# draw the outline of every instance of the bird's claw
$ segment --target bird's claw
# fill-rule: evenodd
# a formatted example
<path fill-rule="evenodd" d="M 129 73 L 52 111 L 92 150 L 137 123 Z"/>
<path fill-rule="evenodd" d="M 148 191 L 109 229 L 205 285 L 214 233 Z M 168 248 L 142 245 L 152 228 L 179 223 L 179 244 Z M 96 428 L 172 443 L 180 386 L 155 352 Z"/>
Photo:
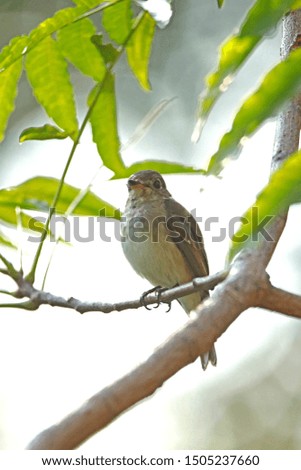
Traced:
<path fill-rule="evenodd" d="M 145 302 L 146 297 L 150 294 L 155 292 L 157 296 L 157 303 L 154 308 L 158 308 L 161 302 L 160 298 L 163 291 L 164 292 L 168 288 L 163 288 L 159 285 L 160 286 L 155 286 L 155 287 L 143 293 L 141 297 L 140 296 L 140 301 L 144 307 L 148 310 L 150 310 L 152 309 L 148 307 Z M 168 308 L 167 312 L 169 312 L 171 308 L 171 302 L 168 302 Z"/>
<path fill-rule="evenodd" d="M 155 286 L 155 287 L 146 291 L 141 295 L 140 300 L 141 304 L 148 310 L 150 310 L 152 309 L 148 307 L 145 302 L 146 297 L 150 294 L 157 291 L 157 290 L 161 288 L 161 286 Z M 155 306 L 158 307 L 158 306 L 159 305 Z"/>

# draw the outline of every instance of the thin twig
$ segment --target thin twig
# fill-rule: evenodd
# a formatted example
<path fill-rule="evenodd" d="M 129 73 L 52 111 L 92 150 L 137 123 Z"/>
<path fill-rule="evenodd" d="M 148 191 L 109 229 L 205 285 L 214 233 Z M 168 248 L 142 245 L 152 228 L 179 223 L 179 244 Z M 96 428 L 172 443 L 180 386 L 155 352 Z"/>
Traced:
<path fill-rule="evenodd" d="M 13 296 L 17 298 L 22 298 L 27 297 L 31 303 L 31 310 L 36 310 L 42 305 L 47 305 L 55 307 L 62 307 L 76 310 L 81 313 L 96 311 L 104 313 L 110 313 L 114 311 L 122 311 L 130 309 L 135 309 L 141 307 L 158 303 L 158 297 L 155 292 L 148 295 L 142 300 L 140 299 L 126 301 L 115 303 L 91 302 L 84 302 L 72 297 L 68 299 L 40 290 L 34 288 L 30 282 L 20 276 L 17 281 L 18 287 L 18 291 Z M 222 271 L 206 277 L 196 278 L 192 281 L 186 284 L 169 289 L 160 293 L 160 302 L 168 303 L 174 300 L 202 289 L 213 289 L 216 285 L 224 280 L 227 275 L 227 271 Z M 0 304 L 0 307 L 6 306 L 9 304 Z"/>

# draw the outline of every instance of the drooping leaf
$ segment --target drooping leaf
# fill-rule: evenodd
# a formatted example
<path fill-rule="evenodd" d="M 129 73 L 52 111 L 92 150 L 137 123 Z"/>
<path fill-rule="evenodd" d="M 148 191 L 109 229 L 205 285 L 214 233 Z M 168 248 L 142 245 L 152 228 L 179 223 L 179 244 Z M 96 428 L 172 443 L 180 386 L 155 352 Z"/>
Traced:
<path fill-rule="evenodd" d="M 28 51 L 32 49 L 41 41 L 65 26 L 71 24 L 79 19 L 90 10 L 102 4 L 105 9 L 108 3 L 104 0 L 82 0 L 79 6 L 72 8 L 67 8 L 57 11 L 52 17 L 48 18 L 31 31 L 31 33 L 27 36 L 19 36 L 14 40 L 0 52 L 0 70 L 8 67 Z"/>
<path fill-rule="evenodd" d="M 90 94 L 88 100 L 88 105 L 93 107 L 90 117 L 90 121 L 92 129 L 93 139 L 97 146 L 98 152 L 105 166 L 117 174 L 123 171 L 124 165 L 120 153 L 120 144 L 118 135 L 117 124 L 114 78 L 112 74 L 108 73 L 103 83 L 95 87 Z"/>
<path fill-rule="evenodd" d="M 135 163 L 128 167 L 124 168 L 123 172 L 114 175 L 113 179 L 127 178 L 133 174 L 139 171 L 144 170 L 149 170 L 149 169 L 157 171 L 163 174 L 189 173 L 198 174 L 204 174 L 206 171 L 194 169 L 195 168 L 176 163 L 164 161 L 154 160 L 146 160 L 139 162 Z"/>
<path fill-rule="evenodd" d="M 148 76 L 148 68 L 155 28 L 155 21 L 147 11 L 141 19 L 127 44 L 126 49 L 129 66 L 143 89 L 148 90 L 151 89 Z"/>
<path fill-rule="evenodd" d="M 301 49 L 293 51 L 286 60 L 276 65 L 264 78 L 262 82 L 255 92 L 249 97 L 245 101 L 237 113 L 234 119 L 231 130 L 222 137 L 218 150 L 212 157 L 209 164 L 209 172 L 217 174 L 222 170 L 225 159 L 237 154 L 240 149 L 240 143 L 244 137 L 249 136 L 256 131 L 263 122 L 272 117 L 276 116 L 279 110 L 285 103 L 289 99 L 296 94 L 301 85 Z"/>
<path fill-rule="evenodd" d="M 0 190 L 0 219 L 4 220 L 13 225 L 17 223 L 15 212 L 16 207 L 26 210 L 31 210 L 43 212 L 48 212 L 52 205 L 54 196 L 58 188 L 59 182 L 56 178 L 40 177 L 35 177 L 24 182 L 17 186 Z M 113 206 L 99 198 L 89 190 L 87 193 L 75 208 L 71 215 L 88 216 L 97 216 L 101 213 L 105 213 L 106 217 L 120 218 L 120 213 Z M 65 183 L 56 210 L 59 213 L 64 214 L 74 200 L 79 194 L 81 190 Z"/>
<path fill-rule="evenodd" d="M 16 207 L 18 206 L 6 205 L 0 203 L 0 219 L 1 223 L 6 224 L 4 225 L 12 226 L 16 228 L 20 222 L 22 227 L 27 230 L 29 228 L 33 225 L 32 229 L 35 229 L 41 233 L 43 230 L 44 225 L 41 220 L 39 221 L 35 221 L 32 225 L 32 217 L 24 212 L 21 212 L 20 216 L 17 216 Z M 45 216 L 44 221 L 45 223 L 46 218 Z"/>
<path fill-rule="evenodd" d="M 31 127 L 23 130 L 19 137 L 19 142 L 22 143 L 29 140 L 39 140 L 60 139 L 64 139 L 69 136 L 67 132 L 60 129 L 54 126 L 47 124 L 43 125 L 45 126 L 39 127 Z"/>
<path fill-rule="evenodd" d="M 131 8 L 131 0 L 124 0 L 103 10 L 102 23 L 104 28 L 107 32 L 110 38 L 114 41 L 119 44 L 123 44 L 129 34 L 131 30 L 132 11 Z"/>
<path fill-rule="evenodd" d="M 20 59 L 11 66 L 9 70 L 6 70 L 0 73 L 0 142 L 4 139 L 6 127 L 7 127 L 8 120 L 14 108 L 15 99 L 17 94 L 17 87 L 19 79 L 21 75 L 22 69 L 22 59 Z"/>
<path fill-rule="evenodd" d="M 5 246 L 8 247 L 16 249 L 16 245 L 1 231 L 0 232 L 0 244 Z"/>
<path fill-rule="evenodd" d="M 115 62 L 116 59 L 120 53 L 112 44 L 103 44 L 103 41 L 102 34 L 96 34 L 91 37 L 91 41 L 95 46 L 98 50 L 106 65 L 108 66 Z"/>
<path fill-rule="evenodd" d="M 65 131 L 73 138 L 75 138 L 78 130 L 75 105 L 72 87 L 65 60 L 61 54 L 57 44 L 50 36 L 42 41 L 32 50 L 27 54 L 26 63 L 26 70 L 28 79 L 32 87 L 34 95 L 39 103 L 43 106 L 49 117 L 51 117 L 58 126 Z"/>
<path fill-rule="evenodd" d="M 63 55 L 76 67 L 83 73 L 91 77 L 96 81 L 101 81 L 104 77 L 106 69 L 104 61 L 102 57 L 97 50 L 95 46 L 91 41 L 91 37 L 95 35 L 96 29 L 92 21 L 88 18 L 84 18 L 59 30 L 57 34 L 58 40 L 58 44 Z"/>
<path fill-rule="evenodd" d="M 264 235 L 268 240 L 269 232 L 269 223 L 272 219 L 272 217 L 288 209 L 290 205 L 301 202 L 301 189 L 300 185 L 301 177 L 301 150 L 286 160 L 282 166 L 273 174 L 269 182 L 259 194 L 256 199 L 255 203 L 247 210 L 242 219 L 244 223 L 240 227 L 233 237 L 229 255 L 231 260 L 241 249 L 257 243 L 261 239 L 259 234 Z"/>
<path fill-rule="evenodd" d="M 241 26 L 239 33 L 232 36 L 222 45 L 220 52 L 219 64 L 216 70 L 207 76 L 206 81 L 207 88 L 203 98 L 201 99 L 198 111 L 198 119 L 192 140 L 197 141 L 203 126 L 212 108 L 222 92 L 227 89 L 236 73 L 262 39 L 269 33 L 274 31 L 278 23 L 287 11 L 292 7 L 294 0 L 257 0 L 251 8 Z"/>

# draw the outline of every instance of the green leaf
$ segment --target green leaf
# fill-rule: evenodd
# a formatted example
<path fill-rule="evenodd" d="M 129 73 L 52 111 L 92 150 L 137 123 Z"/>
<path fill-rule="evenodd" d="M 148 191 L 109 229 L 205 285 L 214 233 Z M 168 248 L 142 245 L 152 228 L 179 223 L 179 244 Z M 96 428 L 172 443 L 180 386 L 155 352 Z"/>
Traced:
<path fill-rule="evenodd" d="M 218 6 L 220 8 L 222 8 L 224 1 L 225 0 L 217 0 Z"/>
<path fill-rule="evenodd" d="M 112 179 L 126 178 L 139 171 L 144 170 L 154 170 L 159 172 L 163 174 L 189 173 L 198 174 L 204 174 L 206 171 L 194 169 L 195 168 L 176 163 L 164 161 L 154 160 L 143 160 L 145 161 L 135 163 L 130 166 L 125 168 L 122 173 L 113 175 L 115 176 Z"/>
<path fill-rule="evenodd" d="M 301 8 L 301 0 L 295 0 L 293 3 L 292 7 L 290 8 L 293 10 Z"/>
<path fill-rule="evenodd" d="M 95 87 L 90 94 L 88 100 L 89 107 L 93 107 L 90 117 L 90 121 L 92 129 L 93 139 L 97 146 L 98 152 L 105 166 L 118 174 L 124 170 L 124 165 L 120 153 L 120 144 L 118 135 L 115 96 L 115 86 L 113 74 L 108 73 L 103 83 Z"/>
<path fill-rule="evenodd" d="M 131 8 L 131 0 L 124 0 L 119 3 L 108 8 L 104 9 L 102 17 L 102 23 L 104 28 L 107 32 L 110 38 L 114 41 L 119 44 L 123 44 L 127 38 L 131 30 L 132 11 Z"/>
<path fill-rule="evenodd" d="M 96 34 L 91 37 L 91 41 L 95 46 L 98 50 L 106 65 L 108 66 L 115 62 L 115 61 L 120 53 L 112 44 L 103 44 L 103 41 L 102 34 Z"/>
<path fill-rule="evenodd" d="M 60 29 L 80 19 L 83 15 L 88 13 L 92 9 L 99 6 L 103 3 L 103 8 L 106 8 L 108 2 L 99 0 L 82 0 L 80 6 L 73 8 L 66 8 L 56 12 L 53 17 L 48 18 L 37 26 L 28 36 L 20 36 L 14 39 L 8 46 L 4 47 L 0 54 L 0 70 L 8 68 L 13 63 L 23 55 L 36 46 L 41 41 Z"/>
<path fill-rule="evenodd" d="M 0 53 L 0 73 L 2 73 L 11 65 L 21 58 L 27 49 L 28 41 L 28 36 L 16 36 L 10 41 L 8 45 L 4 46 Z"/>
<path fill-rule="evenodd" d="M 29 140 L 39 140 L 60 139 L 64 139 L 68 137 L 68 133 L 54 126 L 47 124 L 43 125 L 45 126 L 39 127 L 31 127 L 23 130 L 19 137 L 19 142 L 22 143 Z"/>
<path fill-rule="evenodd" d="M 93 8 L 98 5 L 95 5 L 95 1 L 93 0 L 72 0 L 74 4 L 75 4 L 79 6 L 84 6 L 89 8 Z M 98 4 L 102 2 L 97 2 Z M 111 0 L 107 0 L 109 1 Z"/>
<path fill-rule="evenodd" d="M 17 87 L 19 79 L 21 75 L 22 69 L 22 60 L 20 59 L 14 63 L 11 68 L 0 73 L 0 134 L 0 143 L 4 138 L 6 129 L 9 117 L 14 109 L 15 99 L 17 95 Z"/>
<path fill-rule="evenodd" d="M 17 221 L 15 213 L 16 208 L 18 207 L 24 210 L 33 210 L 47 213 L 52 206 L 54 196 L 60 181 L 54 178 L 42 177 L 35 177 L 24 182 L 18 186 L 7 188 L 0 190 L 0 219 L 16 226 Z M 71 215 L 88 216 L 99 216 L 100 212 L 108 217 L 120 218 L 120 212 L 111 205 L 99 198 L 90 191 L 87 193 L 75 208 Z M 68 184 L 65 184 L 62 191 L 56 210 L 59 213 L 65 213 L 70 205 L 79 194 L 81 190 Z"/>
<path fill-rule="evenodd" d="M 245 101 L 237 113 L 234 119 L 231 130 L 222 137 L 218 150 L 212 157 L 209 164 L 209 173 L 218 174 L 223 168 L 225 159 L 237 154 L 240 149 L 239 145 L 244 137 L 249 136 L 256 131 L 263 122 L 272 117 L 276 116 L 279 110 L 285 103 L 289 99 L 297 93 L 301 85 L 301 49 L 292 51 L 287 59 L 274 67 L 264 78 L 262 82 L 255 92 L 249 97 Z"/>
<path fill-rule="evenodd" d="M 43 106 L 49 117 L 51 117 L 57 125 L 65 131 L 74 139 L 77 135 L 78 129 L 73 91 L 68 72 L 66 62 L 60 52 L 57 43 L 50 36 L 39 43 L 33 50 L 28 53 L 26 60 L 26 70 L 28 79 L 33 89 L 33 92 L 38 102 Z"/>
<path fill-rule="evenodd" d="M 16 245 L 1 231 L 0 232 L 0 244 L 8 247 L 16 249 Z"/>
<path fill-rule="evenodd" d="M 243 224 L 234 235 L 232 239 L 232 244 L 229 254 L 230 260 L 242 249 L 256 244 L 261 239 L 258 235 L 261 228 L 258 222 L 260 222 L 266 218 L 272 219 L 272 217 L 288 209 L 290 205 L 301 202 L 301 189 L 300 185 L 301 177 L 301 151 L 298 151 L 287 159 L 281 167 L 273 173 L 269 182 L 258 195 L 256 201 L 246 212 L 243 217 Z M 264 227 L 268 233 L 269 224 Z"/>
<path fill-rule="evenodd" d="M 129 65 L 132 71 L 142 88 L 149 90 L 151 89 L 148 77 L 148 69 L 151 50 L 155 29 L 155 21 L 149 13 L 145 13 L 135 29 L 126 47 L 127 56 Z"/>
<path fill-rule="evenodd" d="M 274 31 L 278 23 L 287 11 L 289 11 L 295 0 L 257 0 L 251 8 L 241 26 L 239 33 L 230 37 L 221 47 L 219 63 L 217 69 L 206 78 L 207 89 L 204 96 L 201 101 L 198 112 L 198 120 L 193 140 L 198 140 L 200 134 L 203 126 L 213 106 L 219 97 L 228 87 L 237 71 L 248 58 L 260 41 L 268 34 Z"/>
<path fill-rule="evenodd" d="M 31 225 L 32 217 L 25 213 L 21 212 L 20 216 L 17 216 L 16 209 L 17 206 L 1 204 L 0 201 L 0 221 L 6 225 L 13 226 L 17 227 L 20 222 L 22 226 L 25 230 L 29 229 Z M 42 232 L 43 228 L 43 224 L 40 222 L 35 223 L 35 227 L 37 231 Z"/>
<path fill-rule="evenodd" d="M 83 73 L 91 77 L 96 81 L 101 81 L 104 77 L 106 69 L 104 61 L 94 45 L 91 43 L 91 36 L 95 35 L 96 29 L 92 21 L 87 18 L 85 18 L 59 30 L 57 34 L 58 44 L 63 55 L 76 67 Z"/>

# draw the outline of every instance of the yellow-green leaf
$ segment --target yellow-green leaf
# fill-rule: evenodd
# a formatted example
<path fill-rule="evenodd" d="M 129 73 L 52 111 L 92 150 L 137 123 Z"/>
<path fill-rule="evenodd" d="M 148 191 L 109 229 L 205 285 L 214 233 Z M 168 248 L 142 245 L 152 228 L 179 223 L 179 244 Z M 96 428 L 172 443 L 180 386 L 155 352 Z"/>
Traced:
<path fill-rule="evenodd" d="M 295 10 L 301 8 L 301 0 L 295 0 L 293 3 L 292 7 L 290 8 L 293 10 Z"/>
<path fill-rule="evenodd" d="M 30 50 L 34 48 L 40 41 L 67 25 L 71 24 L 79 19 L 90 10 L 98 6 L 106 8 L 107 4 L 106 0 L 82 0 L 79 6 L 74 8 L 67 8 L 57 11 L 52 17 L 48 18 L 31 31 L 31 33 L 27 36 L 20 36 L 16 38 L 0 52 L 0 70 L 7 68 L 15 61 Z"/>
<path fill-rule="evenodd" d="M 4 138 L 5 132 L 7 125 L 8 120 L 11 114 L 14 109 L 15 100 L 17 93 L 17 87 L 19 79 L 21 75 L 22 69 L 22 59 L 20 59 L 11 66 L 9 70 L 5 70 L 0 73 L 0 143 Z"/>
<path fill-rule="evenodd" d="M 39 127 L 31 127 L 23 130 L 19 137 L 19 142 L 22 143 L 29 140 L 39 140 L 60 139 L 64 139 L 68 137 L 68 133 L 54 126 L 47 124 L 43 125 L 45 126 Z"/>
<path fill-rule="evenodd" d="M 56 42 L 51 37 L 47 37 L 28 53 L 26 60 L 26 70 L 28 79 L 32 87 L 34 95 L 39 103 L 43 106 L 49 117 L 51 117 L 58 126 L 65 131 L 73 138 L 75 138 L 78 130 L 75 105 L 72 86 L 71 84 L 66 62 L 61 53 Z"/>
<path fill-rule="evenodd" d="M 91 42 L 94 44 L 102 58 L 107 66 L 111 66 L 117 59 L 120 54 L 120 50 L 119 52 L 113 45 L 109 43 L 107 44 L 103 44 L 103 41 L 102 34 L 96 34 L 91 37 Z"/>
<path fill-rule="evenodd" d="M 279 110 L 285 103 L 289 99 L 297 93 L 301 85 L 301 49 L 293 51 L 286 60 L 276 65 L 264 78 L 262 82 L 255 92 L 249 97 L 245 101 L 237 113 L 234 119 L 231 130 L 222 137 L 218 150 L 212 157 L 209 164 L 209 172 L 217 174 L 223 169 L 224 159 L 237 155 L 240 149 L 243 138 L 249 136 L 256 131 L 263 122 L 272 117 L 276 116 Z"/>
<path fill-rule="evenodd" d="M 149 90 L 151 89 L 148 76 L 149 61 L 150 57 L 155 28 L 155 21 L 150 14 L 146 12 L 138 23 L 126 47 L 128 62 L 131 69 L 142 88 Z"/>
<path fill-rule="evenodd" d="M 108 73 L 103 83 L 95 87 L 90 94 L 88 101 L 88 105 L 93 107 L 90 117 L 90 122 L 92 127 L 93 139 L 97 146 L 98 152 L 105 166 L 117 174 L 123 171 L 124 165 L 120 153 L 120 144 L 118 135 L 117 124 L 115 89 L 114 78 L 112 74 Z"/>
<path fill-rule="evenodd" d="M 0 244 L 8 247 L 16 249 L 16 245 L 1 231 L 0 232 Z"/>
<path fill-rule="evenodd" d="M 104 61 L 94 45 L 91 41 L 91 37 L 95 35 L 96 29 L 92 21 L 88 18 L 84 18 L 59 30 L 57 34 L 58 44 L 63 55 L 76 67 L 83 73 L 91 77 L 96 81 L 101 81 L 104 77 L 106 69 Z"/>
<path fill-rule="evenodd" d="M 119 44 L 123 44 L 129 34 L 131 30 L 131 21 L 132 17 L 131 4 L 131 0 L 124 0 L 114 5 L 104 9 L 102 16 L 102 22 L 103 26 L 109 35 L 112 40 Z"/>
<path fill-rule="evenodd" d="M 216 70 L 206 77 L 206 84 L 207 88 L 203 97 L 200 102 L 198 113 L 198 120 L 193 139 L 197 140 L 200 134 L 202 128 L 212 108 L 219 97 L 228 87 L 239 69 L 262 39 L 268 34 L 274 31 L 277 25 L 286 12 L 290 10 L 295 0 L 257 0 L 252 6 L 242 24 L 239 32 L 231 37 L 221 46 L 219 62 Z"/>
<path fill-rule="evenodd" d="M 181 173 L 185 174 L 189 173 L 198 174 L 202 174 L 206 171 L 195 169 L 195 168 L 172 162 L 156 160 L 145 160 L 140 162 L 135 163 L 128 167 L 124 168 L 124 170 L 118 174 L 115 174 L 112 179 L 126 178 L 139 171 L 144 170 L 152 170 L 157 171 L 163 174 L 172 174 Z"/>
<path fill-rule="evenodd" d="M 0 190 L 0 219 L 4 220 L 15 226 L 17 222 L 15 211 L 17 207 L 25 210 L 33 210 L 47 213 L 52 206 L 54 196 L 60 181 L 54 178 L 42 177 L 35 177 L 24 182 L 17 186 Z M 75 208 L 71 215 L 88 216 L 96 216 L 105 214 L 106 217 L 120 218 L 120 212 L 111 205 L 99 198 L 89 190 L 87 193 Z M 65 183 L 58 203 L 56 208 L 56 212 L 64 214 L 72 203 L 77 198 L 82 190 Z"/>
<path fill-rule="evenodd" d="M 242 218 L 243 223 L 233 237 L 229 255 L 230 260 L 242 249 L 258 243 L 263 235 L 267 240 L 269 236 L 269 224 L 274 216 L 288 209 L 290 205 L 301 202 L 301 189 L 300 185 L 301 177 L 301 150 L 291 156 L 272 176 L 269 182 L 257 197 L 256 201 L 246 212 Z"/>

